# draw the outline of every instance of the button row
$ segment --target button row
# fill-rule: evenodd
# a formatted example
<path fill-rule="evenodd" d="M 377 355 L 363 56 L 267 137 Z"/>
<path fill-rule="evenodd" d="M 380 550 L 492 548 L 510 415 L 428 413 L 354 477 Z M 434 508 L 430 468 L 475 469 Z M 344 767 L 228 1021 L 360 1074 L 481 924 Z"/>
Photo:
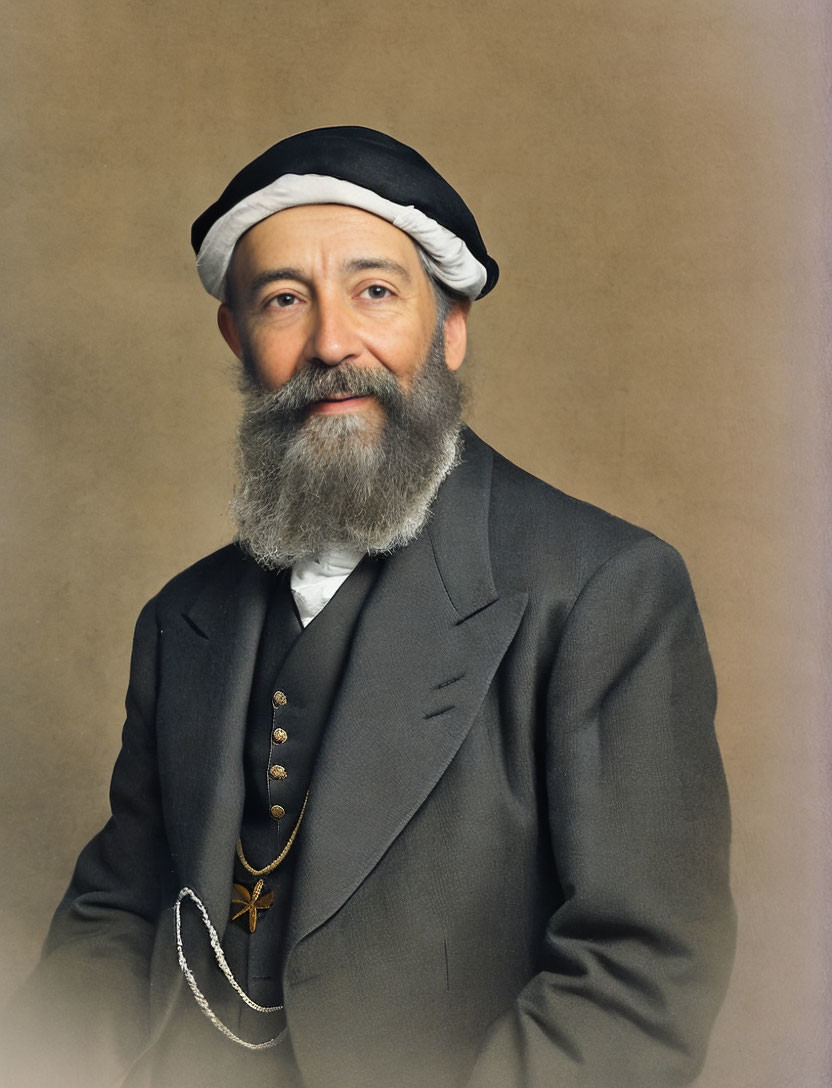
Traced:
<path fill-rule="evenodd" d="M 276 780 L 284 780 L 289 776 L 285 767 L 279 764 L 275 764 L 269 767 L 269 775 Z M 272 694 L 272 703 L 275 709 L 286 706 L 288 701 L 284 692 L 277 690 Z M 288 739 L 288 733 L 282 727 L 273 729 L 273 739 L 276 744 L 284 744 Z M 278 804 L 270 806 L 270 816 L 278 821 L 285 816 L 285 808 Z"/>

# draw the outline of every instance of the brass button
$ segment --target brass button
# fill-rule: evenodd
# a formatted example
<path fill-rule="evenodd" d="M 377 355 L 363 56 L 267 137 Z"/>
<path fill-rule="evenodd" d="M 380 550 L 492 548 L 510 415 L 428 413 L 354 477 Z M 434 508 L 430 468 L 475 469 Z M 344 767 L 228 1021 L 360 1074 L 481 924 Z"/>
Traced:
<path fill-rule="evenodd" d="M 284 729 L 280 728 L 275 728 L 273 732 L 273 739 L 275 743 L 281 744 L 285 742 L 288 738 L 288 733 Z"/>
<path fill-rule="evenodd" d="M 285 810 L 282 806 L 278 805 L 273 805 L 270 810 L 270 814 L 274 819 L 278 820 L 285 816 Z"/>
<path fill-rule="evenodd" d="M 286 705 L 288 701 L 286 696 L 282 691 L 278 690 L 273 693 L 272 700 L 274 708 L 278 708 Z"/>
<path fill-rule="evenodd" d="M 280 780 L 284 780 L 289 776 L 284 766 L 276 764 L 269 767 L 269 773 L 272 778 Z"/>

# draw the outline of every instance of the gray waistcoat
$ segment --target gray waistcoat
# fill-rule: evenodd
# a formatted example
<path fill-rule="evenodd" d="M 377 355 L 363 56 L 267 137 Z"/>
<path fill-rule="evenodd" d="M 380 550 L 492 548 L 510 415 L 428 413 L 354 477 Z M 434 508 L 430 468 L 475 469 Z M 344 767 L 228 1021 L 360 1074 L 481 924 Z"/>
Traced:
<path fill-rule="evenodd" d="M 364 559 L 323 610 L 305 629 L 300 623 L 292 600 L 287 571 L 279 576 L 263 628 L 250 699 L 244 755 L 246 793 L 241 838 L 245 856 L 252 868 L 262 869 L 281 853 L 298 821 L 325 728 L 349 655 L 352 635 L 365 600 L 378 572 L 379 560 Z M 280 1002 L 285 933 L 290 909 L 296 861 L 303 844 L 302 823 L 294 844 L 278 868 L 264 877 L 264 893 L 273 892 L 272 906 L 257 913 L 255 933 L 250 933 L 248 914 L 229 925 L 223 942 L 232 971 L 255 1002 L 269 1006 Z M 252 891 L 258 878 L 248 873 L 237 859 L 234 880 Z M 308 804 L 313 807 L 316 799 L 311 795 Z"/>

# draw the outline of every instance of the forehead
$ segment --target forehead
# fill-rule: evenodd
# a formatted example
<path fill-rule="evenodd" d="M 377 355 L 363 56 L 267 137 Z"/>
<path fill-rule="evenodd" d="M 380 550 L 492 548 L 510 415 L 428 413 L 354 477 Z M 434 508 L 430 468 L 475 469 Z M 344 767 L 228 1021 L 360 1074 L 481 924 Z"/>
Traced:
<path fill-rule="evenodd" d="M 410 236 L 380 216 L 349 206 L 334 204 L 298 206 L 278 212 L 262 220 L 247 231 L 237 243 L 232 260 L 234 274 L 275 262 L 334 268 L 356 257 L 366 258 L 377 257 L 395 260 L 411 270 L 421 267 L 417 248 Z"/>

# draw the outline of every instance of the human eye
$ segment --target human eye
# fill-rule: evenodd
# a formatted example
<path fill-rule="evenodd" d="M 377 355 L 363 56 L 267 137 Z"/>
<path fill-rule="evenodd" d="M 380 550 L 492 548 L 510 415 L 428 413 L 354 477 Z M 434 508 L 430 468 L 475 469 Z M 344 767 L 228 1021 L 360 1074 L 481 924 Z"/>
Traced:
<path fill-rule="evenodd" d="M 393 296 L 392 290 L 388 287 L 382 284 L 371 284 L 363 289 L 360 293 L 361 296 L 375 300 L 379 300 Z"/>
<path fill-rule="evenodd" d="M 299 301 L 297 295 L 290 291 L 282 291 L 268 298 L 266 305 L 270 308 L 279 308 L 284 309 L 292 306 Z"/>

